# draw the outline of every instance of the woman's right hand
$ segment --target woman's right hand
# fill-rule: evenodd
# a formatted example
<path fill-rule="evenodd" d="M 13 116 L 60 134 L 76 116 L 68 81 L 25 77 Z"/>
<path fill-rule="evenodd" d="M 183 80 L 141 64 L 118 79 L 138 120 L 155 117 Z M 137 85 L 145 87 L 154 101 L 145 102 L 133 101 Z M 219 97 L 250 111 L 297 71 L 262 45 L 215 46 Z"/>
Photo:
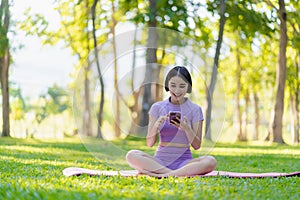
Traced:
<path fill-rule="evenodd" d="M 161 116 L 156 120 L 155 125 L 155 127 L 157 130 L 158 133 L 159 127 L 161 127 L 168 118 L 168 115 L 163 115 L 165 116 Z"/>
<path fill-rule="evenodd" d="M 150 114 L 149 116 L 149 122 L 147 138 L 146 137 L 147 144 L 150 148 L 151 147 L 155 144 L 156 140 L 157 133 L 158 135 L 159 133 L 159 129 L 167 119 L 168 117 L 167 115 L 158 117 L 157 119 L 153 118 Z"/>

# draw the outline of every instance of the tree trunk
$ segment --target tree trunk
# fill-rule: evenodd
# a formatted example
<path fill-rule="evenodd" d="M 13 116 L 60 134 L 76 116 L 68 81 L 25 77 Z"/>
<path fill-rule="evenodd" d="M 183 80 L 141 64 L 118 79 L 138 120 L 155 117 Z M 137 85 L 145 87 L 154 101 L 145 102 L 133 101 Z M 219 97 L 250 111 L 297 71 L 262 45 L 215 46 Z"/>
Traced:
<path fill-rule="evenodd" d="M 92 134 L 91 116 L 90 103 L 90 82 L 89 78 L 90 66 L 88 66 L 84 68 L 84 77 L 85 75 L 84 82 L 84 105 L 83 122 L 83 134 L 87 136 L 91 136 Z M 88 61 L 88 65 L 90 65 L 89 63 Z"/>
<path fill-rule="evenodd" d="M 238 132 L 238 140 L 242 140 L 243 131 L 242 126 L 242 113 L 240 103 L 241 84 L 241 73 L 242 69 L 240 61 L 240 54 L 238 46 L 237 48 L 236 54 L 237 64 L 237 77 L 236 75 L 237 80 L 237 84 L 236 101 L 236 114 L 238 125 L 237 124 L 238 128 L 237 130 Z"/>
<path fill-rule="evenodd" d="M 158 38 L 156 30 L 156 18 L 155 20 L 156 14 L 156 0 L 150 0 L 150 18 L 148 26 L 148 39 L 147 44 L 146 59 L 146 63 L 145 78 L 143 88 L 144 86 L 143 93 L 142 107 L 141 109 L 139 123 L 139 130 L 140 134 L 144 135 L 147 133 L 147 129 L 145 127 L 147 126 L 149 118 L 148 113 L 149 109 L 153 102 L 152 91 L 153 77 L 155 73 L 154 71 L 157 70 L 157 54 L 156 56 L 157 47 L 156 49 L 157 43 L 157 38 Z"/>
<path fill-rule="evenodd" d="M 8 0 L 3 0 L 2 2 L 1 0 L 0 15 L 0 37 L 2 41 L 1 43 L 0 50 L 0 75 L 1 79 L 0 84 L 1 82 L 2 102 L 2 136 L 10 137 L 10 120 L 9 116 L 10 112 L 9 99 L 9 73 L 10 59 L 9 44 L 9 40 L 7 36 L 8 31 L 10 22 L 10 15 L 9 4 Z"/>
<path fill-rule="evenodd" d="M 141 87 L 138 91 L 134 91 L 133 94 L 133 98 L 135 103 L 130 108 L 132 120 L 132 123 L 129 131 L 130 135 L 138 135 L 138 132 L 139 130 L 137 126 L 139 122 L 138 114 L 139 112 L 139 102 L 138 104 L 140 95 L 141 91 L 142 93 Z"/>
<path fill-rule="evenodd" d="M 295 95 L 296 95 L 295 101 L 296 105 L 295 108 L 296 106 L 296 114 L 295 112 L 297 120 L 296 121 L 296 129 L 295 142 L 299 143 L 300 139 L 299 136 L 300 138 L 300 118 L 299 113 L 300 101 L 300 52 L 298 55 L 298 63 L 297 67 L 298 79 L 296 91 L 297 91 Z"/>
<path fill-rule="evenodd" d="M 139 100 L 140 88 L 137 92 L 135 89 L 134 83 L 135 79 L 136 61 L 136 50 L 137 40 L 136 42 L 138 28 L 136 27 L 138 26 L 137 23 L 135 28 L 134 35 L 134 39 L 133 50 L 133 54 L 131 70 L 131 84 L 130 82 L 132 97 L 133 95 L 133 105 L 129 107 L 129 108 L 131 112 L 132 121 L 131 126 L 129 132 L 130 135 L 135 135 L 137 132 L 137 126 L 135 126 L 139 123 L 138 121 L 139 103 L 138 98 Z"/>
<path fill-rule="evenodd" d="M 220 7 L 220 17 L 219 32 L 216 50 L 214 60 L 213 70 L 210 82 L 208 91 L 206 91 L 206 99 L 207 103 L 205 123 L 205 138 L 209 140 L 211 140 L 211 130 L 210 125 L 211 121 L 212 105 L 213 95 L 217 79 L 218 67 L 220 51 L 222 43 L 223 37 L 224 28 L 226 19 L 225 15 L 226 5 L 226 0 L 221 0 Z"/>
<path fill-rule="evenodd" d="M 273 142 L 280 143 L 284 143 L 282 136 L 282 120 L 284 109 L 284 92 L 286 77 L 286 54 L 287 38 L 286 15 L 285 4 L 284 0 L 279 0 L 279 6 L 280 28 L 280 42 L 279 59 L 279 63 L 277 67 L 276 74 L 276 95 L 275 104 L 271 121 L 269 131 L 272 136 L 273 134 Z"/>
<path fill-rule="evenodd" d="M 260 119 L 259 110 L 259 100 L 258 95 L 254 92 L 253 96 L 254 104 L 254 113 L 255 111 L 254 118 L 254 127 L 253 140 L 258 140 L 259 132 L 259 123 Z"/>
<path fill-rule="evenodd" d="M 299 121 L 300 123 L 299 110 L 299 100 L 300 82 L 300 54 L 298 54 L 298 62 L 296 62 L 296 70 L 298 78 L 298 82 L 297 80 L 296 85 L 295 91 L 290 91 L 290 105 L 292 116 L 292 130 L 291 128 L 293 142 L 294 144 L 298 144 L 299 142 L 299 132 L 300 126 Z"/>
<path fill-rule="evenodd" d="M 115 127 L 114 125 L 115 133 L 115 137 L 118 138 L 119 138 L 121 134 L 120 123 L 121 123 L 120 116 L 120 94 L 118 84 L 118 76 L 117 57 L 116 45 L 115 36 L 115 31 L 116 21 L 114 16 L 115 12 L 114 0 L 112 0 L 112 25 L 111 29 L 112 35 L 113 51 L 114 55 L 114 81 L 115 97 L 116 95 L 115 101 L 116 99 L 115 110 L 116 114 L 115 115 Z"/>
<path fill-rule="evenodd" d="M 296 98 L 296 94 L 293 94 L 292 90 L 290 93 L 290 106 L 292 115 L 291 124 L 291 132 L 293 143 L 295 144 L 299 143 L 299 126 L 298 128 L 299 122 L 299 112 L 297 108 Z"/>
<path fill-rule="evenodd" d="M 2 136 L 6 137 L 10 137 L 10 120 L 9 116 L 10 112 L 9 105 L 9 83 L 8 79 L 9 73 L 8 74 L 9 69 L 10 61 L 9 49 L 7 48 L 6 47 L 4 56 L 0 59 L 0 63 L 1 67 L 0 66 L 1 72 L 1 81 L 2 101 L 2 114 L 3 118 L 2 123 L 3 121 L 2 128 Z"/>
<path fill-rule="evenodd" d="M 87 66 L 85 66 L 84 71 L 84 104 L 83 123 L 83 134 L 87 136 L 92 136 L 92 123 L 90 105 L 91 101 L 90 100 L 90 71 L 91 65 L 90 60 L 88 55 L 87 58 Z M 89 33 L 87 30 L 86 35 L 86 46 L 89 56 L 90 50 L 89 42 L 90 38 Z M 86 8 L 87 16 L 89 13 L 89 8 L 88 1 L 86 1 Z M 86 23 L 86 28 L 88 28 L 88 23 Z"/>
<path fill-rule="evenodd" d="M 247 141 L 248 128 L 249 116 L 248 118 L 249 103 L 250 99 L 249 96 L 249 92 L 247 89 L 245 96 L 245 102 L 244 117 L 245 115 L 244 120 L 244 128 L 242 136 L 242 141 Z"/>
<path fill-rule="evenodd" d="M 94 0 L 91 10 L 92 17 L 93 31 L 93 35 L 94 51 L 96 62 L 97 69 L 100 83 L 101 87 L 100 101 L 99 106 L 99 110 L 97 114 L 98 127 L 97 128 L 97 138 L 103 139 L 102 133 L 102 129 L 103 117 L 104 99 L 104 83 L 100 67 L 100 62 L 98 54 L 98 47 L 96 33 L 96 26 L 95 22 L 96 16 L 96 8 L 98 1 L 99 0 Z"/>
<path fill-rule="evenodd" d="M 162 55 L 158 62 L 157 71 L 157 76 L 155 77 L 156 85 L 155 101 L 161 101 L 163 98 L 163 93 L 164 87 L 163 88 L 164 83 L 163 85 L 164 78 L 162 73 L 161 72 L 162 67 L 162 63 L 164 59 L 166 54 L 165 49 L 164 47 L 161 51 L 162 51 Z"/>

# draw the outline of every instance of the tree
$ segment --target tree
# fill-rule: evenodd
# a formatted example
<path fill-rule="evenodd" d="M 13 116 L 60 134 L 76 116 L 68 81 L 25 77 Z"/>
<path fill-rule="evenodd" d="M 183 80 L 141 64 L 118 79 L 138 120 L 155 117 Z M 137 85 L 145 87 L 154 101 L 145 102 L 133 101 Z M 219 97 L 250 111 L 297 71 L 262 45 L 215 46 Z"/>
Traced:
<path fill-rule="evenodd" d="M 13 88 L 11 85 L 10 88 L 10 94 L 13 99 L 11 106 L 11 116 L 12 120 L 19 121 L 23 119 L 24 119 L 26 110 L 26 106 L 25 101 L 22 95 L 20 87 L 16 88 Z"/>
<path fill-rule="evenodd" d="M 238 139 L 244 141 L 246 140 L 246 134 L 244 134 L 242 127 L 242 113 L 240 103 L 241 92 L 242 90 L 241 79 L 242 75 L 243 67 L 241 63 L 241 56 L 240 49 L 239 49 L 241 45 L 240 46 L 239 41 L 237 41 L 236 50 L 237 71 L 236 76 L 237 80 L 237 84 L 236 101 L 236 114 L 238 121 Z"/>
<path fill-rule="evenodd" d="M 75 68 L 74 78 L 76 82 L 82 77 L 76 77 L 78 71 L 82 70 L 83 78 L 81 83 L 83 92 L 81 97 L 83 100 L 82 104 L 81 121 L 82 135 L 92 135 L 92 124 L 91 120 L 92 116 L 90 105 L 90 91 L 91 63 L 90 56 L 92 44 L 91 36 L 92 32 L 90 9 L 92 0 L 69 0 L 71 1 L 54 0 L 54 6 L 60 17 L 60 27 L 57 27 L 57 30 L 50 30 L 48 27 L 48 23 L 41 14 L 34 15 L 30 14 L 30 8 L 27 12 L 27 19 L 22 22 L 20 28 L 28 34 L 37 35 L 43 39 L 44 44 L 48 44 L 53 45 L 62 41 L 65 47 L 71 49 L 72 53 L 78 58 L 78 62 Z"/>
<path fill-rule="evenodd" d="M 150 0 L 146 2 L 142 1 L 135 1 L 125 0 L 119 2 L 124 13 L 129 16 L 128 20 L 132 21 L 136 24 L 141 24 L 147 26 L 147 39 L 146 66 L 144 83 L 141 89 L 133 93 L 135 102 L 131 109 L 136 116 L 141 118 L 135 120 L 139 122 L 139 124 L 141 135 L 146 133 L 144 128 L 148 122 L 148 112 L 152 104 L 155 100 L 159 100 L 162 96 L 162 91 L 160 83 L 161 75 L 161 69 L 164 67 L 158 63 L 162 60 L 164 56 L 168 56 L 162 49 L 159 53 L 162 53 L 162 57 L 158 59 L 158 54 L 157 48 L 167 48 L 173 46 L 184 46 L 183 41 L 179 41 L 169 35 L 165 35 L 167 30 L 172 30 L 179 31 L 194 38 L 199 35 L 199 27 L 196 29 L 198 33 L 193 35 L 195 28 L 190 26 L 190 24 L 194 24 L 198 25 L 202 23 L 201 22 L 193 9 L 200 6 L 196 5 L 191 1 L 172 1 L 164 0 L 160 1 Z M 136 115 L 136 107 L 138 110 L 139 115 Z M 166 31 L 162 31 L 161 28 L 165 28 Z M 199 20 L 194 23 L 194 19 Z M 139 93 L 142 98 L 138 97 Z M 187 8 L 189 3 L 189 11 Z M 139 102 L 143 102 L 141 106 Z"/>
<path fill-rule="evenodd" d="M 226 0 L 221 0 L 220 3 L 220 14 L 219 31 L 216 49 L 215 52 L 212 75 L 210 81 L 207 92 L 206 97 L 207 104 L 205 122 L 205 137 L 209 140 L 211 140 L 211 131 L 210 127 L 211 119 L 212 107 L 212 103 L 213 95 L 217 79 L 220 52 L 223 38 L 223 35 L 226 18 L 225 16 L 226 6 Z"/>
<path fill-rule="evenodd" d="M 98 43 L 96 33 L 96 10 L 99 0 L 94 0 L 93 4 L 91 8 L 92 21 L 93 29 L 92 33 L 93 35 L 94 52 L 95 56 L 95 60 L 97 68 L 98 75 L 101 88 L 100 101 L 99 106 L 99 110 L 97 114 L 98 127 L 97 130 L 97 138 L 103 138 L 101 129 L 103 121 L 103 117 L 104 99 L 104 83 L 101 71 L 100 64 L 100 60 L 98 54 Z"/>
<path fill-rule="evenodd" d="M 261 84 L 259 77 L 262 77 L 262 71 L 256 68 L 260 68 L 262 63 L 257 62 L 251 58 L 258 56 L 259 55 L 263 56 L 258 48 L 255 49 L 256 43 L 253 41 L 258 41 L 260 37 L 272 37 L 273 30 L 270 26 L 272 22 L 265 13 L 256 8 L 258 4 L 255 4 L 245 1 L 242 3 L 234 3 L 227 5 L 227 11 L 230 17 L 227 24 L 230 31 L 234 34 L 232 43 L 235 45 L 237 69 L 236 76 L 237 84 L 236 105 L 236 109 L 239 127 L 238 132 L 238 139 L 242 141 L 247 140 L 247 133 L 249 118 L 250 95 L 254 97 L 254 101 L 255 117 L 254 122 L 255 126 L 254 137 L 256 140 L 258 137 L 258 126 L 259 122 L 258 99 L 257 91 Z M 244 97 L 243 101 L 246 102 L 242 113 L 242 108 L 240 105 L 242 96 Z"/>
<path fill-rule="evenodd" d="M 280 45 L 278 63 L 276 71 L 276 95 L 274 109 L 273 109 L 270 123 L 269 132 L 270 135 L 273 135 L 273 141 L 277 143 L 284 143 L 282 136 L 282 120 L 284 109 L 284 94 L 286 78 L 286 59 L 287 37 L 287 23 L 286 25 L 287 18 L 285 6 L 285 1 L 283 0 L 279 0 L 279 6 L 278 13 L 280 21 L 280 36 L 279 47 Z"/>
<path fill-rule="evenodd" d="M 62 113 L 66 110 L 69 110 L 71 107 L 69 96 L 66 90 L 58 85 L 54 84 L 53 86 L 49 87 L 48 88 L 47 93 L 43 94 L 41 94 L 38 100 L 38 103 L 34 105 L 34 109 L 36 113 L 35 118 L 38 124 L 42 123 L 42 121 L 46 119 L 49 115 L 56 115 Z"/>
<path fill-rule="evenodd" d="M 111 0 L 111 21 L 112 19 L 111 25 L 112 41 L 114 60 L 113 58 L 114 72 L 114 86 L 116 97 L 116 105 L 115 126 L 115 135 L 117 138 L 120 137 L 121 133 L 121 127 L 120 129 L 121 120 L 120 115 L 121 117 L 120 108 L 120 93 L 118 83 L 118 75 L 117 56 L 118 58 L 117 52 L 116 35 L 115 30 L 117 23 L 116 18 L 116 14 L 115 1 L 113 0 Z"/>
<path fill-rule="evenodd" d="M 288 32 L 290 39 L 290 48 L 288 54 L 287 52 L 288 57 L 287 70 L 287 82 L 288 88 L 287 86 L 290 102 L 290 109 L 292 114 L 291 125 L 291 130 L 293 141 L 295 144 L 299 143 L 300 125 L 300 118 L 299 114 L 300 106 L 300 20 L 299 13 L 300 9 L 298 1 L 291 1 L 289 6 L 293 8 L 289 13 L 288 23 L 290 24 L 290 28 Z"/>
<path fill-rule="evenodd" d="M 150 18 L 148 24 L 149 29 L 148 30 L 148 37 L 146 55 L 146 64 L 147 66 L 145 72 L 145 76 L 143 98 L 142 109 L 141 111 L 139 124 L 141 127 L 145 127 L 148 123 L 148 112 L 153 102 L 153 98 L 154 98 L 151 93 L 151 86 L 154 81 L 154 71 L 157 67 L 157 57 L 156 53 L 157 49 L 156 50 L 157 44 L 157 33 L 155 27 L 156 29 L 157 23 L 156 25 L 157 7 L 156 0 L 149 0 L 150 5 L 149 8 L 150 12 L 149 13 Z"/>
<path fill-rule="evenodd" d="M 24 117 L 24 105 L 21 99 L 17 98 L 12 102 L 11 108 L 12 118 L 12 119 L 16 121 L 19 121 L 23 119 Z"/>
<path fill-rule="evenodd" d="M 9 43 L 8 34 L 10 22 L 10 9 L 9 1 L 7 0 L 1 0 L 0 11 L 0 73 L 1 81 L 2 103 L 2 118 L 3 116 L 2 124 L 3 122 L 2 129 L 2 136 L 10 136 L 10 121 L 9 117 L 10 111 L 9 106 L 10 108 L 9 101 L 9 76 L 10 56 Z"/>
<path fill-rule="evenodd" d="M 63 88 L 58 86 L 59 85 L 54 84 L 53 86 L 49 87 L 46 95 L 47 99 L 46 108 L 47 108 L 47 112 L 53 114 L 57 114 L 61 113 L 70 108 L 70 100 L 69 100 L 67 91 Z"/>
<path fill-rule="evenodd" d="M 300 81 L 300 54 L 296 54 L 296 56 L 294 52 L 294 62 L 290 62 L 289 66 L 287 69 L 287 88 L 290 102 L 289 107 L 290 105 L 291 115 L 291 128 L 292 142 L 295 144 L 299 143 L 299 101 Z M 292 51 L 290 55 L 293 55 Z"/>

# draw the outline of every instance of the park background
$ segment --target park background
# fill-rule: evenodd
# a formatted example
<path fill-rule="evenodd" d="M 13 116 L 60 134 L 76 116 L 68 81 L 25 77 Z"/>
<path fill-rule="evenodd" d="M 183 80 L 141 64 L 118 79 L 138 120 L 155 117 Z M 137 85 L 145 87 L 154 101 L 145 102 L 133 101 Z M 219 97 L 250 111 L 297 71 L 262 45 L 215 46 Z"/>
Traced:
<path fill-rule="evenodd" d="M 299 19 L 297 1 L 289 1 L 282 5 L 272 1 L 228 1 L 223 5 L 218 1 L 189 1 L 175 2 L 171 1 L 149 2 L 130 1 L 102 2 L 101 7 L 98 1 L 48 1 L 44 3 L 32 1 L 33 5 L 7 1 L 2 2 L 2 25 L 3 32 L 2 41 L 2 91 L 8 88 L 9 93 L 2 92 L 2 134 L 17 137 L 55 137 L 62 138 L 66 135 L 71 135 L 80 130 L 80 134 L 108 138 L 122 137 L 132 134 L 146 134 L 123 126 L 120 117 L 125 114 L 136 127 L 144 127 L 147 123 L 147 114 L 149 107 L 145 105 L 164 98 L 161 81 L 166 70 L 173 65 L 190 65 L 194 78 L 195 87 L 191 98 L 203 107 L 206 119 L 205 138 L 228 141 L 247 140 L 267 140 L 283 143 L 293 144 L 299 142 Z M 81 90 L 82 106 L 81 111 L 76 112 L 75 118 L 83 118 L 74 120 L 74 101 L 76 90 Z M 127 50 L 129 55 L 121 56 L 117 53 L 128 37 L 126 33 L 135 34 Z M 98 83 L 93 84 L 89 73 L 95 73 L 93 68 L 102 69 Z M 225 103 L 214 103 L 226 107 L 218 109 L 212 119 L 214 99 L 221 99 Z M 157 48 L 155 52 L 138 50 L 152 44 Z M 210 131 L 212 122 L 222 125 L 222 130 Z M 191 49 L 192 58 L 179 51 L 180 48 Z M 126 88 L 118 89 L 129 72 Z M 183 34 L 181 44 L 171 34 Z M 116 98 L 106 94 L 112 90 L 116 91 Z M 9 67 L 4 63 L 7 53 L 9 57 Z M 117 60 L 112 64 L 107 64 L 105 59 Z M 6 22 L 6 15 L 9 16 L 9 26 L 5 28 Z M 151 63 L 156 63 L 158 68 L 147 66 Z M 123 96 L 121 89 L 130 91 Z M 158 30 L 152 31 L 146 27 L 154 27 Z M 170 35 L 169 39 L 163 38 L 163 34 Z M 79 76 L 86 76 L 85 80 L 80 80 Z M 200 61 L 193 63 L 194 56 Z M 178 48 L 172 52 L 172 45 Z M 93 56 L 97 50 L 99 56 Z M 219 92 L 222 97 L 215 97 Z M 215 91 L 216 83 L 220 85 Z M 124 41 L 118 42 L 118 37 Z M 161 29 L 168 29 L 164 33 Z"/>
<path fill-rule="evenodd" d="M 260 1 L 235 0 L 205 1 L 179 1 L 165 0 L 133 1 L 123 0 L 117 1 L 77 0 L 29 1 L 24 2 L 1 0 L 0 29 L 1 109 L 1 136 L 2 170 L 1 195 L 7 199 L 10 195 L 44 198 L 48 196 L 37 188 L 39 184 L 45 185 L 49 194 L 55 195 L 60 191 L 73 192 L 81 197 L 89 197 L 88 193 L 75 186 L 81 179 L 72 181 L 67 185 L 68 180 L 59 177 L 60 187 L 52 178 L 59 175 L 64 167 L 75 165 L 88 168 L 108 169 L 129 168 L 124 162 L 124 151 L 137 147 L 153 154 L 149 148 L 143 147 L 149 106 L 154 102 L 165 98 L 162 81 L 167 70 L 174 65 L 186 65 L 192 72 L 194 84 L 191 99 L 203 107 L 205 121 L 203 146 L 220 161 L 217 169 L 226 170 L 263 172 L 274 170 L 286 172 L 299 170 L 299 105 L 300 77 L 300 29 L 299 4 L 298 0 Z M 213 179 L 218 182 L 214 185 L 208 180 L 203 180 L 202 189 L 215 192 L 215 197 L 232 197 L 237 194 L 251 198 L 253 194 L 246 187 L 258 190 L 262 198 L 280 197 L 285 198 L 298 197 L 297 187 L 300 182 L 296 179 L 278 179 L 271 189 L 270 180 L 248 181 Z M 155 186 L 140 197 L 147 198 L 147 192 L 159 195 L 171 193 L 170 198 L 174 197 L 176 190 L 187 184 L 191 193 L 210 197 L 208 193 L 198 194 L 193 180 L 174 180 L 168 192 L 167 181 L 162 181 L 165 187 L 159 187 L 160 193 L 155 193 Z M 104 192 L 107 197 L 121 197 L 112 192 L 113 185 L 109 179 L 100 179 L 107 182 Z M 149 184 L 146 179 L 115 179 L 122 182 L 129 182 L 137 187 L 141 184 Z M 93 188 L 92 196 L 99 193 L 99 187 L 92 185 L 97 179 L 89 178 L 85 188 Z M 128 197 L 134 197 L 136 190 L 130 193 L 130 188 L 117 188 L 117 192 L 124 191 Z M 107 157 L 111 156 L 110 146 L 113 152 L 121 152 L 119 157 L 111 162 Z M 284 185 L 295 194 L 287 197 Z M 229 186 L 230 190 L 226 190 L 219 185 Z M 125 46 L 124 55 L 119 52 Z M 155 180 L 149 182 L 158 187 Z M 86 148 L 92 155 L 85 154 Z M 14 170 L 4 163 L 10 163 Z M 44 175 L 50 170 L 49 177 Z M 26 189 L 29 183 L 34 185 Z"/>

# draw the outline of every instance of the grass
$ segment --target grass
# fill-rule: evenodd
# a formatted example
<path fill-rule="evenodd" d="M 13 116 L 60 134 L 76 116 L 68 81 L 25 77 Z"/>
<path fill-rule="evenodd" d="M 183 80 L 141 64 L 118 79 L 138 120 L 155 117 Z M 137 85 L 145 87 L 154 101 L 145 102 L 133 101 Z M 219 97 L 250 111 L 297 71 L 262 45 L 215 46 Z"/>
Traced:
<path fill-rule="evenodd" d="M 153 153 L 154 149 L 145 147 L 144 141 L 133 141 L 101 142 L 94 139 L 81 140 L 76 138 L 63 140 L 45 140 L 0 138 L 0 199 L 99 199 L 300 199 L 300 177 L 252 179 L 233 179 L 224 177 L 190 178 L 169 178 L 159 179 L 143 176 L 135 178 L 115 177 L 106 177 L 102 176 L 92 177 L 85 175 L 77 177 L 63 177 L 62 170 L 67 167 L 74 166 L 95 169 L 130 169 L 124 158 L 125 153 L 130 149 L 141 149 L 149 153 Z M 235 144 L 218 144 L 211 148 L 210 154 L 215 156 L 218 161 L 217 170 L 247 172 L 268 172 L 272 171 L 285 172 L 300 171 L 300 146 L 292 146 L 269 144 L 254 144 L 239 143 Z M 195 156 L 200 154 L 194 151 Z"/>

